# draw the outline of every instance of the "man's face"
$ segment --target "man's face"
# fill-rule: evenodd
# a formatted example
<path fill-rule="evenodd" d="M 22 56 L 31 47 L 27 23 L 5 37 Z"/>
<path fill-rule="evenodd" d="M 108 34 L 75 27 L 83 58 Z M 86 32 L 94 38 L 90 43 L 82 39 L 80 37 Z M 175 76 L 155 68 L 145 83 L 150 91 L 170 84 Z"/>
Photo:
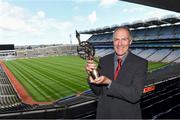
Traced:
<path fill-rule="evenodd" d="M 128 50 L 130 45 L 132 41 L 128 31 L 125 29 L 118 29 L 114 34 L 114 40 L 113 41 L 114 49 L 116 53 L 119 57 L 123 56 Z"/>

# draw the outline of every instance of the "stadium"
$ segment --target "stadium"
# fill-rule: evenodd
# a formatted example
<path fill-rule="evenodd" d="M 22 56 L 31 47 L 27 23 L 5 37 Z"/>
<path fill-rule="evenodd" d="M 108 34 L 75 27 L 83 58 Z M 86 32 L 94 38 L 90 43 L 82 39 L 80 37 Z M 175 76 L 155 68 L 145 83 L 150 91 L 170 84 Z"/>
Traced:
<path fill-rule="evenodd" d="M 0 118 L 15 118 L 19 119 L 40 118 L 40 119 L 47 118 L 51 119 L 54 118 L 71 118 L 76 119 L 91 118 L 95 118 L 96 106 L 98 99 L 89 88 L 87 81 L 87 75 L 84 69 L 86 62 L 87 61 L 80 58 L 77 53 L 77 45 L 63 45 L 35 46 L 17 47 L 12 44 L 0 45 L 0 102 Z M 95 54 L 96 58 L 102 57 L 113 52 L 112 36 L 115 29 L 120 26 L 128 26 L 132 32 L 133 38 L 133 42 L 130 48 L 133 53 L 149 61 L 148 68 L 148 77 L 145 83 L 144 92 L 141 101 L 142 114 L 144 119 L 164 119 L 174 118 L 179 119 L 180 115 L 179 111 L 180 107 L 179 99 L 180 95 L 180 47 L 180 17 L 171 15 L 160 19 L 151 18 L 145 21 L 134 21 L 133 23 L 116 26 L 80 31 L 80 34 L 88 34 L 92 36 L 87 41 L 93 45 L 95 49 Z"/>

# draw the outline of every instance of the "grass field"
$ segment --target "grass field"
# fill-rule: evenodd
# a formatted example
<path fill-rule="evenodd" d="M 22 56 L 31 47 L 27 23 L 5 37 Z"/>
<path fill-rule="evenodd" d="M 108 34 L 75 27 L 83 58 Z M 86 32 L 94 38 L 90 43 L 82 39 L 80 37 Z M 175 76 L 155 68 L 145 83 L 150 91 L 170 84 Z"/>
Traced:
<path fill-rule="evenodd" d="M 57 57 L 33 58 L 25 59 L 19 59 L 11 61 L 6 61 L 5 63 L 15 76 L 25 88 L 35 101 L 43 102 L 44 101 L 51 101 L 63 98 L 64 97 L 74 94 L 76 94 L 85 90 L 89 89 L 86 78 L 87 78 L 87 75 L 84 67 L 87 61 L 83 60 L 76 56 L 59 56 Z M 149 63 L 148 68 L 150 69 L 148 70 L 156 69 L 165 65 L 162 63 Z"/>
<path fill-rule="evenodd" d="M 12 61 L 6 61 L 5 63 L 15 76 L 26 89 L 31 96 L 32 96 L 35 101 L 50 101 L 59 99 L 64 97 L 68 95 L 77 94 L 75 93 L 81 92 L 88 89 L 89 87 L 88 88 L 86 77 L 87 79 L 86 73 L 84 69 L 85 63 L 86 62 L 78 57 L 72 56 L 64 56 L 62 57 L 54 57 L 38 58 L 24 59 L 20 59 Z"/>
<path fill-rule="evenodd" d="M 168 63 L 156 62 L 148 62 L 148 71 L 152 71 L 157 69 L 168 65 Z"/>

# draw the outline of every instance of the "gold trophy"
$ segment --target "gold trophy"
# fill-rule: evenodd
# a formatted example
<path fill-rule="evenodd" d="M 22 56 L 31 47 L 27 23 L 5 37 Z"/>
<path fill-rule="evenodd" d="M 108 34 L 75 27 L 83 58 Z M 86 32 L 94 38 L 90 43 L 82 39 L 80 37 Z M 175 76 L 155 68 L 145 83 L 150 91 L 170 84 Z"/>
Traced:
<path fill-rule="evenodd" d="M 95 50 L 92 44 L 87 41 L 82 41 L 81 43 L 80 36 L 80 35 L 77 31 L 76 29 L 76 38 L 78 39 L 79 45 L 77 48 L 77 52 L 80 57 L 87 60 L 92 60 L 96 62 L 96 63 L 99 62 L 95 59 L 94 58 L 95 54 Z M 91 72 L 90 73 L 91 77 L 94 79 L 98 78 L 99 77 L 99 73 L 97 69 L 95 69 Z"/>

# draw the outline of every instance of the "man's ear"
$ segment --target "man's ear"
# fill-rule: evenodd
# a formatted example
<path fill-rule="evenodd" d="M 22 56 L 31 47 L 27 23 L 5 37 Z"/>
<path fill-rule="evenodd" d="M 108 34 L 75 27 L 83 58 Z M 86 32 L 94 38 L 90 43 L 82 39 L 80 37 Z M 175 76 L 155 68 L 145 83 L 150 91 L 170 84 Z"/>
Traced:
<path fill-rule="evenodd" d="M 132 39 L 130 39 L 130 46 L 132 43 Z"/>

